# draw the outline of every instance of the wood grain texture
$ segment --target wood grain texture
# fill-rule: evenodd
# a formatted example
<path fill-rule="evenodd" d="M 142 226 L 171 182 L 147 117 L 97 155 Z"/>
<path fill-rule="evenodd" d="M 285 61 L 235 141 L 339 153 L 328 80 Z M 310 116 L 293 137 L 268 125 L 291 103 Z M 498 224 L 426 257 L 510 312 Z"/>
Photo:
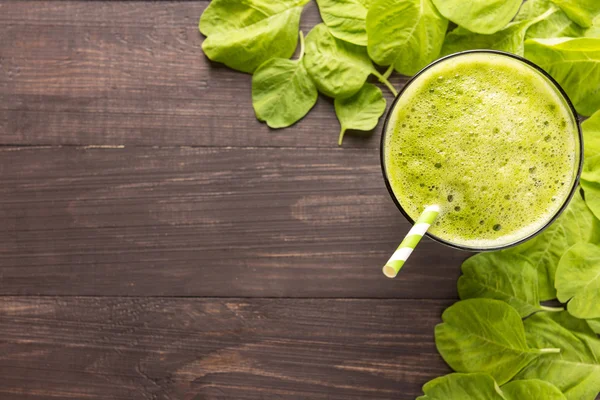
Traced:
<path fill-rule="evenodd" d="M 46 297 L 40 298 L 1 297 L 0 302 L 0 350 L 0 397 L 9 400 L 39 399 L 208 400 L 311 399 L 344 400 L 358 399 L 409 400 L 417 396 L 423 383 L 449 371 L 434 346 L 433 329 L 448 301 L 375 300 L 219 299 L 61 298 Z"/>
<path fill-rule="evenodd" d="M 211 62 L 202 53 L 201 46 L 203 39 L 197 28 L 197 21 L 208 2 L 66 1 L 5 1 L 0 2 L 0 138 L 0 144 L 159 145 L 337 147 L 338 125 L 331 100 L 322 97 L 309 116 L 294 126 L 283 130 L 272 130 L 256 120 L 251 104 L 251 77 Z M 346 135 L 344 147 L 377 147 L 381 125 L 375 129 L 376 135 Z M 301 25 L 305 33 L 319 21 L 317 5 L 312 1 L 305 9 Z M 398 89 L 402 86 L 406 78 L 396 77 L 392 80 Z"/>
<path fill-rule="evenodd" d="M 425 239 L 396 280 L 384 278 L 380 269 L 410 226 L 396 208 L 383 185 L 376 149 L 305 149 L 115 148 L 9 148 L 0 149 L 0 278 L 0 294 L 207 296 L 455 298 L 460 262 L 470 254 L 454 250 Z"/>
<path fill-rule="evenodd" d="M 449 371 L 434 348 L 433 331 L 443 309 L 454 301 L 460 262 L 468 255 L 425 240 L 396 280 L 384 279 L 380 269 L 409 227 L 388 196 L 381 177 L 377 147 L 379 135 L 347 136 L 342 150 L 336 146 L 338 127 L 331 101 L 322 97 L 307 119 L 288 129 L 273 132 L 255 119 L 250 100 L 251 77 L 210 62 L 201 53 L 202 38 L 195 26 L 208 1 L 32 1 L 4 0 L 0 2 L 0 146 L 0 255 L 0 400 L 84 399 L 91 400 L 410 400 L 419 395 L 422 383 Z M 305 33 L 320 19 L 314 1 L 304 11 L 301 26 Z M 396 76 L 393 81 L 398 89 L 406 80 Z M 370 299 L 329 299 L 339 297 Z"/>

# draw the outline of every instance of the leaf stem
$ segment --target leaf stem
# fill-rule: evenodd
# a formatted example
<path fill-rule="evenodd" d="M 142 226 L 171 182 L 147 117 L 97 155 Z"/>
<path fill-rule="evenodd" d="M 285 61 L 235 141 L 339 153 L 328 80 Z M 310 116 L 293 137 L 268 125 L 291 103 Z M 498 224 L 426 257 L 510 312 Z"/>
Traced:
<path fill-rule="evenodd" d="M 384 72 L 383 76 L 386 80 L 387 79 L 390 77 L 394 70 L 394 64 L 390 65 L 388 69 Z"/>
<path fill-rule="evenodd" d="M 549 8 L 546 12 L 530 21 L 532 22 L 530 26 L 535 24 L 545 19 L 551 15 L 559 11 L 560 9 L 552 3 L 550 10 Z"/>
<path fill-rule="evenodd" d="M 375 75 L 379 80 L 382 83 L 387 87 L 394 96 L 398 96 L 398 93 L 391 83 L 386 79 L 386 77 L 375 70 L 372 71 L 373 75 Z"/>
<path fill-rule="evenodd" d="M 538 349 L 540 353 L 544 354 L 559 353 L 561 352 L 561 349 L 559 348 L 546 348 L 542 349 Z"/>
<path fill-rule="evenodd" d="M 542 311 L 553 312 L 557 312 L 564 311 L 564 308 L 562 307 L 550 307 L 541 305 L 540 308 Z"/>
<path fill-rule="evenodd" d="M 300 46 L 300 54 L 298 60 L 302 60 L 305 50 L 305 46 L 304 37 L 302 31 L 299 31 Z"/>
<path fill-rule="evenodd" d="M 341 146 L 343 141 L 344 136 L 346 129 L 342 124 L 341 128 L 338 141 L 338 146 Z"/>

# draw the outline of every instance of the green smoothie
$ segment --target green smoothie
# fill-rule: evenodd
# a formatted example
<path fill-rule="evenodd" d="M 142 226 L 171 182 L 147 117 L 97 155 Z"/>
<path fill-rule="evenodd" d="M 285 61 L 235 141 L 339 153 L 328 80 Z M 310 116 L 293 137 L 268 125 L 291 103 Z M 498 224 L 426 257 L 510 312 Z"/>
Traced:
<path fill-rule="evenodd" d="M 451 244 L 473 249 L 488 249 L 509 245 L 527 237 L 543 228 L 565 203 L 576 179 L 580 157 L 580 144 L 577 124 L 566 100 L 552 82 L 534 68 L 517 59 L 499 54 L 480 52 L 452 57 L 433 65 L 414 80 L 401 95 L 390 115 L 385 134 L 383 152 L 386 174 L 395 197 L 408 215 L 415 221 L 426 205 L 438 204 L 442 211 L 428 232 Z"/>

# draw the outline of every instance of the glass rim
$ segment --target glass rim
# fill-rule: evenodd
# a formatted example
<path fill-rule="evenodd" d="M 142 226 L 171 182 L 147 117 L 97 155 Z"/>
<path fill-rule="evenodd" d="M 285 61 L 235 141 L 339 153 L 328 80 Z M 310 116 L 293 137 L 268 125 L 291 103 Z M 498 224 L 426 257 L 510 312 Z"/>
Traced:
<path fill-rule="evenodd" d="M 385 165 L 385 143 L 387 128 L 397 103 L 408 87 L 426 71 L 432 67 L 448 59 L 468 54 L 486 53 L 506 56 L 515 59 L 528 65 L 548 79 L 556 88 L 565 100 L 570 110 L 576 125 L 579 142 L 579 162 L 571 188 L 562 205 L 548 221 L 535 231 L 520 239 L 509 243 L 491 247 L 470 247 L 448 241 L 428 232 L 424 234 L 434 241 L 459 250 L 474 252 L 480 252 L 495 251 L 505 249 L 516 246 L 538 235 L 551 225 L 562 213 L 568 206 L 578 188 L 583 167 L 584 158 L 583 157 L 584 150 L 583 135 L 578 115 L 570 99 L 559 83 L 544 70 L 536 64 L 520 56 L 503 51 L 487 49 L 478 49 L 476 50 L 468 50 L 455 53 L 442 57 L 430 63 L 410 78 L 395 98 L 387 112 L 384 122 L 380 142 L 380 162 L 384 180 L 387 189 L 396 206 L 402 214 L 414 226 L 415 220 L 409 216 L 398 200 L 392 189 L 387 173 Z"/>

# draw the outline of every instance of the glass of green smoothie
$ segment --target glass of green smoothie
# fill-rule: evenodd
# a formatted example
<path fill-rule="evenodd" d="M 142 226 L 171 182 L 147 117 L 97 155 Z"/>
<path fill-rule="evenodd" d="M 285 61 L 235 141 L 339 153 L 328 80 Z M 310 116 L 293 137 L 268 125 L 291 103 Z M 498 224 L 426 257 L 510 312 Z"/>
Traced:
<path fill-rule="evenodd" d="M 410 80 L 392 104 L 385 121 L 381 142 L 381 162 L 385 183 L 396 205 L 408 220 L 414 223 L 427 206 L 439 205 L 439 213 L 425 234 L 432 239 L 455 248 L 472 251 L 498 250 L 516 245 L 536 235 L 552 223 L 566 207 L 577 188 L 582 166 L 582 136 L 575 109 L 561 87 L 542 69 L 521 57 L 497 51 L 476 50 L 458 53 L 439 59 L 426 67 Z"/>

